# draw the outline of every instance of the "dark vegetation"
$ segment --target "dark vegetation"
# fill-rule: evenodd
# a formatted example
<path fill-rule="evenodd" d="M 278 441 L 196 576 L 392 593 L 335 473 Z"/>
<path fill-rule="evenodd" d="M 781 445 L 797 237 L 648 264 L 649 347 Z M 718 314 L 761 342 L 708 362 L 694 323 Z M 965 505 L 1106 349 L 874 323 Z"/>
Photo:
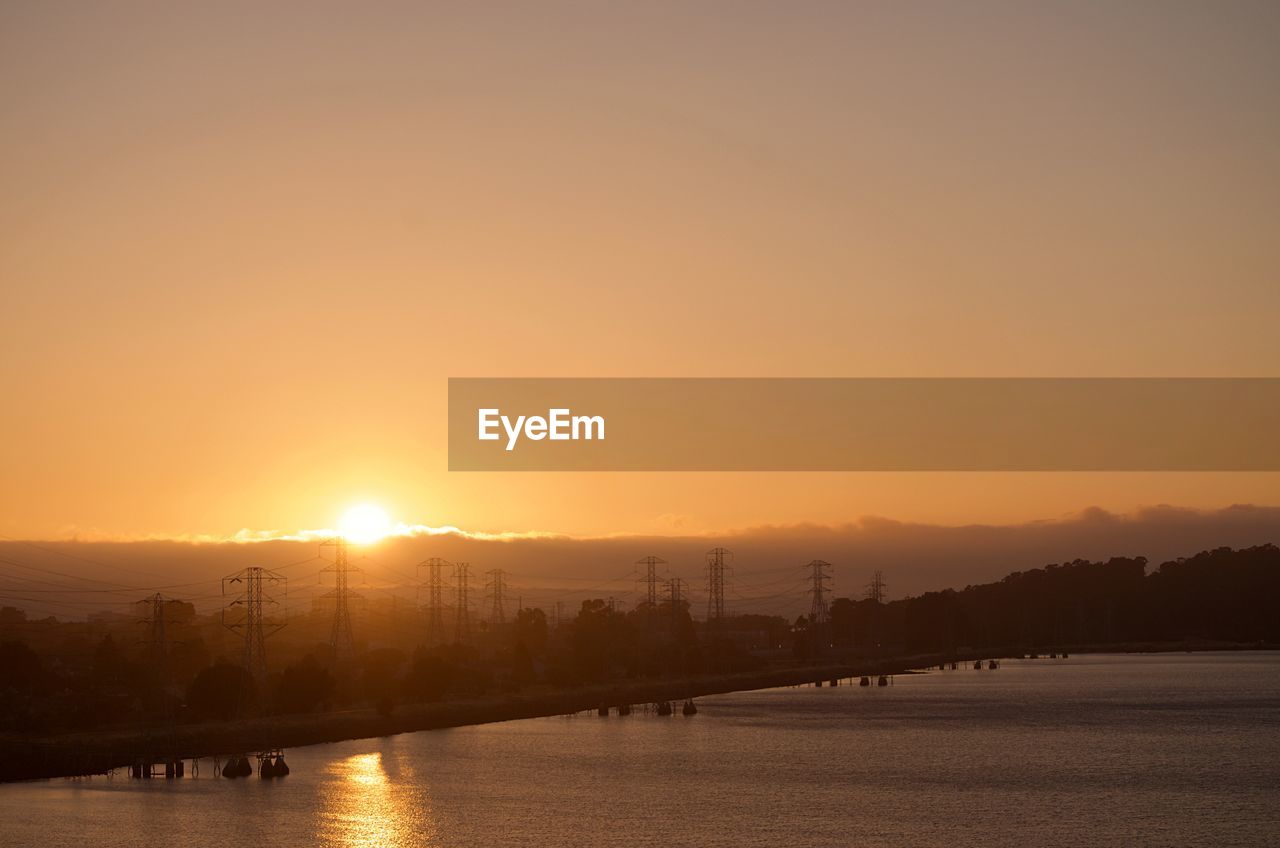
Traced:
<path fill-rule="evenodd" d="M 880 605 L 868 600 L 836 599 L 830 608 L 831 641 L 838 647 L 867 649 L 879 644 L 907 654 L 950 651 L 960 648 L 1081 646 L 1152 642 L 1192 642 L 1275 643 L 1280 640 L 1280 547 L 1265 545 L 1241 550 L 1222 548 L 1151 567 L 1145 558 L 1113 558 L 1105 562 L 1074 561 L 1010 574 L 998 582 L 930 593 Z"/>
<path fill-rule="evenodd" d="M 191 605 L 171 601 L 166 613 L 170 631 L 182 634 L 161 651 L 140 632 L 135 615 L 112 621 L 64 622 L 51 618 L 32 620 L 12 606 L 0 609 L 0 732 L 55 733 L 131 725 L 228 720 L 251 713 L 303 714 L 368 705 L 388 715 L 400 704 L 607 682 L 690 678 L 700 674 L 745 671 L 779 663 L 988 649 L 1071 647 L 1141 642 L 1280 643 L 1280 548 L 1266 545 L 1243 550 L 1220 549 L 1151 567 L 1143 558 L 1071 562 L 1008 575 L 1002 581 L 888 602 L 836 598 L 826 623 L 757 615 L 729 617 L 716 627 L 693 621 L 684 602 L 622 611 L 601 600 L 584 601 L 576 615 L 555 628 L 541 609 L 520 609 L 512 621 L 492 627 L 479 623 L 469 644 L 413 645 L 425 631 L 417 612 L 407 612 L 373 633 L 351 664 L 336 663 L 323 640 L 325 612 L 317 611 L 300 621 L 293 641 L 272 642 L 273 667 L 261 690 L 240 666 L 234 640 L 222 641 L 215 619 L 197 615 Z"/>

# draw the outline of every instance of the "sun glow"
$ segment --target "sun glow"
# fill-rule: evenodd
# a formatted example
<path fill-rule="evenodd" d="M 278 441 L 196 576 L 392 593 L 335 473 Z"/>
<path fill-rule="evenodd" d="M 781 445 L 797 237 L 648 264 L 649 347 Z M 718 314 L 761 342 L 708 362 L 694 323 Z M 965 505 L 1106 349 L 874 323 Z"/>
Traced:
<path fill-rule="evenodd" d="M 392 523 L 387 513 L 379 506 L 369 503 L 354 506 L 347 510 L 339 522 L 339 531 L 344 538 L 356 544 L 369 544 L 380 540 L 392 532 Z"/>

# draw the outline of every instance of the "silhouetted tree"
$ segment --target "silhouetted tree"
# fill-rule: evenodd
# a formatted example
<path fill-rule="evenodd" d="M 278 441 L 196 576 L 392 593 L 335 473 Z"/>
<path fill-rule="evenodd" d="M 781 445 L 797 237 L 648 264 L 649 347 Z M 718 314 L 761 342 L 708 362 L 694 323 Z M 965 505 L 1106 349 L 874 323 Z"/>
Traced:
<path fill-rule="evenodd" d="M 188 689 L 186 703 L 189 713 L 194 717 L 203 719 L 212 718 L 227 720 L 236 716 L 252 701 L 256 693 L 252 677 L 242 667 L 224 663 L 219 663 L 205 669 L 198 674 Z"/>
<path fill-rule="evenodd" d="M 533 655 L 541 654 L 546 648 L 548 636 L 548 629 L 545 613 L 539 608 L 525 608 L 518 611 L 515 619 L 512 633 L 515 643 L 523 643 L 527 652 Z"/>
<path fill-rule="evenodd" d="M 578 615 L 572 623 L 572 645 L 575 669 L 581 678 L 587 680 L 604 680 L 618 673 L 634 669 L 634 634 L 628 625 L 624 614 L 609 607 L 603 599 L 583 601 Z"/>
<path fill-rule="evenodd" d="M 298 662 L 287 666 L 277 679 L 272 704 L 277 711 L 287 713 L 307 713 L 326 706 L 332 701 L 336 682 L 329 670 L 323 667 L 313 654 L 309 654 Z"/>
<path fill-rule="evenodd" d="M 390 648 L 384 648 L 366 652 L 362 659 L 362 686 L 365 698 L 369 701 L 376 702 L 388 699 L 394 699 L 400 688 L 399 677 L 400 669 L 405 665 L 406 659 L 404 652 Z"/>
<path fill-rule="evenodd" d="M 416 653 L 401 687 L 402 692 L 407 699 L 415 701 L 433 701 L 439 699 L 449 692 L 459 677 L 459 669 L 455 662 L 420 648 Z"/>
<path fill-rule="evenodd" d="M 7 641 L 0 644 L 0 690 L 11 690 L 29 694 L 41 680 L 43 673 L 43 665 L 41 659 L 24 641 Z"/>

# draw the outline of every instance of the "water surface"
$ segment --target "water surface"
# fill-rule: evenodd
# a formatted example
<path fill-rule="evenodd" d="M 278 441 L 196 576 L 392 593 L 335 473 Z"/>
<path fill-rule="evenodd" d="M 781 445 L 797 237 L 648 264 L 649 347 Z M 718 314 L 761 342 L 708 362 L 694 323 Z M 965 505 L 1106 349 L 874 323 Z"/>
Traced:
<path fill-rule="evenodd" d="M 897 677 L 892 687 L 789 688 L 700 698 L 698 716 L 556 717 L 298 748 L 287 752 L 293 774 L 279 781 L 215 779 L 206 760 L 199 779 L 135 781 L 122 776 L 0 786 L 0 844 L 17 846 L 93 844 L 320 846 L 840 846 L 1262 846 L 1280 843 L 1280 653 L 1071 657 L 1067 660 L 1005 661 L 998 671 L 959 670 Z"/>

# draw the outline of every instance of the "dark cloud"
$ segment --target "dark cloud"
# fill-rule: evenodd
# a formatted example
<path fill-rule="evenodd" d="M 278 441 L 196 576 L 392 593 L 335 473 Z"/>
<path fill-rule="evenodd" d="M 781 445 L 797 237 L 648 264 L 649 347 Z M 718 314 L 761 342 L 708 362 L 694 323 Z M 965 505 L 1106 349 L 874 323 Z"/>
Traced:
<path fill-rule="evenodd" d="M 355 557 L 365 567 L 368 590 L 375 592 L 408 585 L 416 579 L 415 564 L 430 556 L 472 563 L 477 598 L 487 569 L 506 569 L 516 592 L 525 591 L 532 602 L 544 603 L 553 587 L 568 597 L 622 595 L 633 589 L 634 561 L 653 553 L 668 560 L 667 572 L 685 578 L 695 600 L 701 590 L 703 553 L 716 544 L 733 550 L 739 608 L 754 611 L 804 602 L 801 564 L 818 557 L 834 564 L 836 594 L 859 595 L 873 570 L 884 570 L 891 597 L 995 580 L 1010 572 L 1076 559 L 1103 559 L 1113 556 L 1144 556 L 1156 563 L 1220 546 L 1241 547 L 1280 541 L 1280 507 L 1239 505 L 1210 512 L 1160 505 L 1121 515 L 1091 507 L 1069 518 L 1014 525 L 939 526 L 868 517 L 840 526 L 803 525 L 758 527 L 716 536 L 626 536 L 580 539 L 561 537 L 474 538 L 458 534 L 428 535 L 391 539 Z M 18 598 L 54 599 L 57 587 L 82 589 L 64 609 L 45 604 L 45 610 L 67 615 L 95 596 L 102 605 L 134 589 L 141 595 L 159 588 L 176 597 L 195 598 L 202 607 L 213 608 L 219 601 L 218 577 L 253 564 L 277 569 L 306 591 L 319 585 L 316 542 L 279 540 L 253 543 L 125 542 L 0 542 L 0 603 L 23 607 Z M 123 587 L 119 594 L 101 591 Z"/>

